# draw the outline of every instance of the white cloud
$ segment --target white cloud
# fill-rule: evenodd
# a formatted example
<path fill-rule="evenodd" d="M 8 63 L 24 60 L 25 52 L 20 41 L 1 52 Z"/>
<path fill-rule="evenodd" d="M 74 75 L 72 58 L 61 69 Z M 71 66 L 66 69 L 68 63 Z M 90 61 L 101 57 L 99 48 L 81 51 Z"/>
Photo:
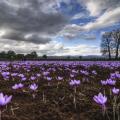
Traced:
<path fill-rule="evenodd" d="M 82 32 L 87 32 L 89 31 L 101 29 L 103 28 L 112 26 L 119 23 L 120 21 L 120 7 L 118 7 L 113 10 L 106 11 L 105 13 L 104 13 L 94 21 L 88 23 L 84 25 L 70 24 L 65 26 L 62 31 L 60 31 L 58 35 L 62 36 L 69 39 L 72 39 L 77 37 L 80 38 L 80 35 L 85 33 Z M 90 36 L 91 38 L 91 35 Z"/>
<path fill-rule="evenodd" d="M 100 51 L 98 46 L 82 44 L 73 46 L 66 46 L 60 42 L 53 41 L 49 43 L 40 45 L 38 45 L 31 43 L 26 43 L 23 41 L 21 42 L 11 41 L 11 43 L 9 43 L 9 40 L 0 40 L 0 45 L 1 51 L 5 51 L 12 50 L 18 53 L 25 53 L 23 54 L 29 53 L 33 51 L 35 51 L 40 55 L 46 54 L 51 56 L 58 55 L 56 56 L 67 55 L 74 55 L 72 56 L 77 55 L 100 55 Z M 12 47 L 11 45 L 12 43 Z"/>
<path fill-rule="evenodd" d="M 93 1 L 91 1 L 86 4 L 87 9 L 90 13 L 91 16 L 95 16 L 99 15 L 101 11 L 100 10 L 101 5 L 100 7 L 99 2 L 94 3 L 96 2 Z"/>
<path fill-rule="evenodd" d="M 100 55 L 100 51 L 99 47 L 92 45 L 94 46 L 90 46 L 85 44 L 79 44 L 81 45 L 66 47 L 64 47 L 64 49 L 60 51 L 61 52 L 55 54 L 55 55 L 60 56 L 73 55 L 79 55 L 77 56 L 81 55 L 85 56 L 86 55 Z"/>
<path fill-rule="evenodd" d="M 82 28 L 82 27 L 76 24 L 69 24 L 65 26 L 58 34 L 58 36 L 64 37 L 70 39 L 72 39 L 78 37 L 79 33 L 84 30 Z"/>
<path fill-rule="evenodd" d="M 119 7 L 115 9 L 110 11 L 106 11 L 104 14 L 99 17 L 93 22 L 91 22 L 84 26 L 82 27 L 86 30 L 91 30 L 98 29 L 110 26 L 112 26 L 117 23 L 120 22 L 120 7 Z"/>
<path fill-rule="evenodd" d="M 5 51 L 12 50 L 16 52 L 17 53 L 25 53 L 23 54 L 29 53 L 33 51 L 35 51 L 40 55 L 46 54 L 49 55 L 53 55 L 57 52 L 63 49 L 64 47 L 64 46 L 61 42 L 51 41 L 50 43 L 44 44 L 39 44 L 27 43 L 23 41 L 18 41 L 20 42 L 14 41 L 10 41 L 6 39 L 1 39 L 0 42 L 0 47 L 1 51 Z M 12 43 L 12 47 L 11 45 Z"/>
<path fill-rule="evenodd" d="M 83 13 L 77 13 L 79 14 L 75 14 L 72 18 L 72 20 L 83 18 L 86 18 L 86 15 Z"/>
<path fill-rule="evenodd" d="M 76 0 L 81 3 L 79 4 L 82 4 L 90 14 L 92 16 L 98 16 L 105 10 L 110 10 L 120 6 L 120 1 L 118 0 Z"/>

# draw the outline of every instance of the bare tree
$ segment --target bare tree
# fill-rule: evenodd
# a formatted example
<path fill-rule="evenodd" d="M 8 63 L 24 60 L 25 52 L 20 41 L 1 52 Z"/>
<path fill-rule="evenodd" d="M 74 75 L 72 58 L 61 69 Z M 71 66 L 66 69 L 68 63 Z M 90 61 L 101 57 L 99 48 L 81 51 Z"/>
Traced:
<path fill-rule="evenodd" d="M 112 43 L 111 32 L 106 32 L 102 35 L 101 48 L 101 53 L 104 55 L 109 57 L 110 60 L 111 58 L 112 51 L 113 47 L 112 49 Z"/>
<path fill-rule="evenodd" d="M 115 55 L 115 59 L 118 59 L 119 55 L 120 47 L 120 29 L 113 31 L 112 34 L 112 38 L 114 42 L 114 49 Z"/>

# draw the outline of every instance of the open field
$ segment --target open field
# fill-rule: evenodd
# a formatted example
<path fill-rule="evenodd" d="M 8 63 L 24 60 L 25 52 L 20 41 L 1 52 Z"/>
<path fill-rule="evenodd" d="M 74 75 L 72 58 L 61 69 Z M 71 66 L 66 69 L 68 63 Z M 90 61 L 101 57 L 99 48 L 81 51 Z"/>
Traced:
<path fill-rule="evenodd" d="M 84 62 L 80 62 L 48 61 L 39 61 L 41 62 L 33 61 L 20 62 L 0 62 L 0 92 L 6 95 L 12 95 L 11 101 L 7 105 L 1 105 L 1 95 L 0 97 L 0 101 L 2 116 L 2 120 L 120 120 L 120 96 L 119 92 L 120 84 L 120 62 L 92 62 L 88 61 Z M 96 100 L 92 98 L 101 92 L 104 96 Z M 105 102 L 102 98 L 106 98 Z M 29 85 L 33 85 L 32 87 Z"/>

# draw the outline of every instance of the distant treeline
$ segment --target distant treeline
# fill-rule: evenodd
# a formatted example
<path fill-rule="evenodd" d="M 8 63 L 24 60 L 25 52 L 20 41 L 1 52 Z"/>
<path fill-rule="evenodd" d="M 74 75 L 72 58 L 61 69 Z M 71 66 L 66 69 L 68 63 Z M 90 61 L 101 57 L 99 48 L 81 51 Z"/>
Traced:
<path fill-rule="evenodd" d="M 113 58 L 110 59 L 105 57 L 104 58 L 102 57 L 93 57 L 91 58 L 87 57 L 87 58 L 80 56 L 76 57 L 68 56 L 61 57 L 53 56 L 55 57 L 48 56 L 44 54 L 43 56 L 38 56 L 36 52 L 34 51 L 30 53 L 25 55 L 26 54 L 18 54 L 14 51 L 8 50 L 10 51 L 5 52 L 5 51 L 0 52 L 0 60 L 3 61 L 12 60 L 10 61 L 19 60 L 25 61 L 28 60 L 37 60 L 41 61 L 39 60 L 43 61 L 41 60 L 52 61 L 64 61 L 62 60 L 67 61 L 105 61 L 112 60 L 110 61 L 115 60 L 120 60 L 120 58 L 117 59 Z"/>
<path fill-rule="evenodd" d="M 30 53 L 25 55 L 23 54 L 18 54 L 15 52 L 10 50 L 7 52 L 4 51 L 0 52 L 0 60 L 19 60 L 32 59 L 37 59 L 38 57 L 37 53 L 34 51 Z"/>

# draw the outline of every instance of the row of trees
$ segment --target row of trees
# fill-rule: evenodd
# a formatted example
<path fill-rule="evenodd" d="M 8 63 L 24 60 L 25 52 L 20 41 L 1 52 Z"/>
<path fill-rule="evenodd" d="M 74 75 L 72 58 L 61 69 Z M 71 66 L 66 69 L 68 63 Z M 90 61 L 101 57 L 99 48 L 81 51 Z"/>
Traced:
<path fill-rule="evenodd" d="M 117 60 L 120 56 L 120 29 L 115 30 L 110 32 L 105 32 L 102 36 L 101 47 L 101 51 L 102 55 L 106 56 L 110 59 L 114 59 L 113 58 Z"/>
<path fill-rule="evenodd" d="M 3 60 L 19 60 L 32 59 L 38 59 L 39 57 L 35 51 L 34 51 L 30 53 L 25 55 L 23 54 L 18 54 L 13 51 L 9 50 L 11 51 L 6 52 L 4 51 L 0 52 L 0 59 Z M 45 55 L 44 55 L 41 57 L 45 59 L 48 57 Z"/>
<path fill-rule="evenodd" d="M 29 54 L 23 55 L 25 54 L 18 54 L 13 51 L 9 50 L 11 51 L 6 52 L 4 51 L 0 52 L 0 58 L 3 59 L 13 60 L 16 59 L 24 59 L 27 58 L 25 59 L 37 58 L 38 56 L 36 52 L 34 52 L 34 51 Z"/>

